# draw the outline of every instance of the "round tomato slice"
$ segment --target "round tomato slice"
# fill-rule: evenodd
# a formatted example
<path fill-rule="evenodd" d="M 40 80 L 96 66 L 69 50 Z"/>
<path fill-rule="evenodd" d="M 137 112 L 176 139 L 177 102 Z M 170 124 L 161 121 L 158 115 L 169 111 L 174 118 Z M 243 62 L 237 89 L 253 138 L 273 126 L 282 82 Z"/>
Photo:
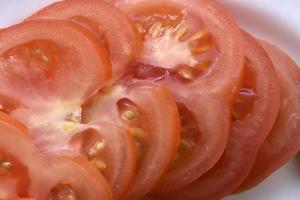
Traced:
<path fill-rule="evenodd" d="M 236 97 L 232 113 L 233 117 L 232 125 L 230 134 L 226 149 L 221 158 L 215 166 L 193 183 L 177 191 L 160 196 L 158 199 L 187 199 L 207 200 L 214 199 L 221 199 L 235 190 L 239 186 L 249 173 L 254 162 L 258 151 L 271 129 L 276 119 L 280 104 L 280 89 L 278 80 L 272 62 L 264 50 L 255 39 L 246 33 L 244 33 L 244 37 L 246 52 L 245 72 L 242 86 L 238 97 Z"/>
<path fill-rule="evenodd" d="M 53 157 L 47 157 L 47 159 L 42 162 L 40 168 L 43 172 L 38 179 L 32 179 L 31 186 L 31 190 L 30 197 L 38 199 L 54 199 L 52 200 L 70 199 L 103 200 L 112 200 L 112 194 L 109 186 L 102 175 L 90 164 L 87 160 L 79 158 L 73 161 L 69 159 L 65 158 Z M 43 169 L 47 168 L 47 170 L 43 170 Z"/>
<path fill-rule="evenodd" d="M 8 123 L 12 125 L 21 130 L 24 134 L 28 135 L 29 134 L 28 131 L 27 127 L 19 121 L 12 117 L 7 114 L 0 111 L 0 121 Z"/>
<path fill-rule="evenodd" d="M 78 113 L 80 114 L 80 107 L 83 102 L 92 95 L 96 93 L 106 82 L 110 78 L 111 70 L 105 50 L 91 33 L 75 23 L 57 20 L 39 20 L 37 21 L 28 21 L 4 30 L 0 34 L 0 82 L 1 86 L 0 91 L 0 96 L 1 110 L 13 115 L 27 126 L 35 142 L 41 148 L 48 148 L 44 143 L 57 144 L 67 134 L 63 134 L 71 122 L 78 120 Z"/>
<path fill-rule="evenodd" d="M 113 76 L 115 79 L 122 75 L 126 69 L 128 64 L 139 50 L 140 40 L 136 31 L 127 16 L 112 6 L 99 0 L 92 0 L 88 1 L 84 0 L 70 0 L 68 1 L 61 1 L 53 4 L 43 9 L 32 16 L 28 20 L 41 18 L 50 19 L 69 19 L 82 25 L 93 32 L 101 43 L 105 43 L 108 47 L 112 66 Z"/>
<path fill-rule="evenodd" d="M 189 0 L 185 1 L 173 0 L 143 1 L 133 0 L 131 1 L 114 1 L 115 5 L 128 14 L 135 23 L 144 41 L 144 47 L 132 68 L 132 73 L 135 78 L 166 82 L 171 90 L 179 107 L 181 118 L 181 141 L 175 161 L 155 188 L 153 192 L 158 193 L 175 190 L 192 182 L 210 169 L 219 159 L 225 148 L 230 127 L 230 109 L 233 104 L 233 98 L 237 93 L 242 76 L 244 57 L 244 49 L 242 36 L 238 27 L 231 16 L 213 0 Z"/>
<path fill-rule="evenodd" d="M 139 199 L 151 190 L 165 171 L 171 162 L 176 151 L 179 139 L 179 119 L 176 105 L 168 90 L 164 86 L 151 83 L 139 82 L 129 84 L 125 82 L 124 84 L 113 86 L 102 91 L 90 102 L 83 109 L 83 121 L 103 121 L 116 124 L 120 126 L 129 128 L 131 133 L 135 138 L 138 160 L 136 174 L 132 185 L 129 189 L 128 193 L 123 196 L 123 199 Z"/>
<path fill-rule="evenodd" d="M 1 97 L 10 97 L 19 101 L 26 106 L 31 106 L 36 104 L 35 99 L 40 99 L 50 101 L 57 97 L 71 101 L 79 101 L 92 95 L 103 86 L 110 77 L 111 71 L 104 48 L 99 44 L 94 36 L 80 26 L 70 22 L 54 20 L 42 20 L 38 21 L 30 21 L 19 24 L 5 30 L 0 33 L 0 54 L 1 74 L 0 81 L 2 86 L 0 90 Z"/>
<path fill-rule="evenodd" d="M 5 120 L 5 121 L 0 120 L 0 157 L 0 198 L 3 199 L 7 198 L 28 197 L 29 193 L 29 185 L 31 180 L 30 173 L 27 163 L 32 161 L 29 160 L 35 156 L 29 153 L 30 149 L 26 148 L 25 149 L 26 145 L 23 146 L 23 142 L 26 140 L 28 142 L 30 138 L 25 136 L 24 132 Z M 22 140 L 20 143 L 18 139 Z"/>
<path fill-rule="evenodd" d="M 300 78 L 300 70 L 294 61 L 285 53 L 274 45 L 260 39 L 259 41 L 271 58 L 274 64 L 280 82 L 281 92 L 281 105 L 278 117 L 272 130 L 259 151 L 254 165 L 249 175 L 239 188 L 238 191 L 242 191 L 251 188 L 258 184 L 283 165 L 299 152 L 300 148 L 300 137 L 299 133 L 300 125 L 300 92 L 299 88 Z"/>
<path fill-rule="evenodd" d="M 25 137 L 20 130 L 5 122 L 0 121 L 1 132 L 0 143 L 0 163 L 1 183 L 1 189 L 5 191 L 1 191 L 1 195 L 7 195 L 2 198 L 31 197 L 37 199 L 62 199 L 71 196 L 76 199 L 99 199 L 99 197 L 105 199 L 112 199 L 110 189 L 107 183 L 100 173 L 90 164 L 86 160 L 72 161 L 69 159 L 54 157 L 46 157 L 39 152 L 32 143 L 29 137 Z M 7 189 L 6 184 L 9 184 Z"/>
<path fill-rule="evenodd" d="M 99 122 L 95 123 L 85 124 L 77 132 L 70 140 L 71 148 L 74 154 L 74 150 L 87 158 L 104 176 L 110 185 L 113 193 L 114 199 L 120 199 L 128 189 L 132 183 L 136 169 L 136 154 L 133 137 L 128 130 L 103 122 Z"/>

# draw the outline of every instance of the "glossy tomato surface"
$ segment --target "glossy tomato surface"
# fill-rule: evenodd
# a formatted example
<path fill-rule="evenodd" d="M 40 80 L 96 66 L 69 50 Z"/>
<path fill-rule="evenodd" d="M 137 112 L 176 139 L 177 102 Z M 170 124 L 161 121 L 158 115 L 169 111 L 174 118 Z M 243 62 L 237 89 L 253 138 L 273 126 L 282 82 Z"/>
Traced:
<path fill-rule="evenodd" d="M 280 102 L 280 93 L 279 82 L 277 78 L 275 70 L 271 61 L 267 54 L 255 39 L 246 33 L 243 35 L 245 42 L 246 53 L 245 72 L 243 81 L 239 94 L 236 98 L 232 113 L 233 120 L 230 134 L 226 149 L 221 158 L 215 166 L 193 183 L 177 191 L 156 197 L 159 199 L 186 199 L 209 200 L 220 199 L 231 193 L 239 186 L 249 173 L 256 158 L 257 152 L 266 138 L 272 128 L 278 113 Z"/>
<path fill-rule="evenodd" d="M 82 199 L 99 199 L 99 197 L 105 199 L 112 199 L 112 196 L 110 188 L 105 180 L 99 172 L 89 163 L 85 160 L 81 159 L 74 161 L 66 158 L 52 157 L 48 157 L 40 153 L 33 144 L 31 139 L 25 135 L 15 126 L 4 121 L 0 121 L 1 134 L 0 141 L 0 161 L 1 185 L 4 189 L 4 191 L 1 190 L 1 198 L 4 198 L 31 197 L 35 199 L 60 199 L 70 197 Z"/>
<path fill-rule="evenodd" d="M 133 136 L 131 134 L 129 129 L 124 128 L 105 122 L 96 121 L 96 122 L 81 125 L 70 140 L 69 149 L 85 157 L 106 179 L 110 185 L 115 199 L 119 199 L 127 192 L 133 181 L 136 171 L 137 159 Z"/>
<path fill-rule="evenodd" d="M 299 130 L 300 118 L 299 102 L 300 98 L 299 92 L 300 72 L 299 68 L 292 59 L 276 46 L 260 39 L 260 42 L 270 56 L 273 62 L 280 81 L 281 93 L 281 107 L 275 124 L 271 132 L 261 148 L 259 152 L 254 165 L 249 175 L 239 188 L 238 191 L 242 191 L 251 188 L 258 184 L 298 153 L 300 146 Z"/>
<path fill-rule="evenodd" d="M 43 151 L 47 151 L 51 148 L 61 149 L 65 140 L 67 135 L 62 133 L 70 132 L 79 119 L 81 104 L 89 97 L 98 91 L 111 77 L 111 69 L 104 49 L 92 34 L 78 25 L 71 22 L 56 20 L 38 20 L 36 21 L 29 21 L 16 25 L 1 32 L 0 37 L 0 70 L 1 74 L 0 81 L 1 86 L 0 91 L 1 110 L 16 117 L 28 127 L 36 145 Z"/>
<path fill-rule="evenodd" d="M 179 117 L 176 105 L 168 89 L 163 85 L 140 81 L 131 83 L 124 82 L 103 90 L 83 108 L 83 121 L 89 122 L 96 121 L 102 121 L 116 124 L 124 128 L 128 128 L 135 140 L 135 144 L 138 158 L 137 168 L 134 180 L 128 192 L 123 197 L 123 199 L 139 199 L 150 191 L 158 181 L 166 170 L 169 165 L 172 161 L 179 141 Z"/>
<path fill-rule="evenodd" d="M 123 75 L 128 65 L 140 48 L 140 39 L 136 31 L 127 16 L 112 6 L 102 1 L 96 0 L 70 0 L 68 1 L 60 1 L 49 6 L 36 13 L 27 20 L 44 19 L 68 19 L 81 25 L 94 33 L 100 43 L 102 43 L 106 45 L 109 55 L 113 73 L 113 78 L 116 79 Z"/>
<path fill-rule="evenodd" d="M 158 1 L 113 1 L 114 5 L 118 6 L 122 11 L 126 12 L 136 25 L 144 42 L 144 47 L 132 67 L 132 77 L 139 79 L 144 79 L 166 83 L 171 90 L 179 107 L 179 111 L 181 115 L 181 140 L 175 160 L 153 191 L 157 193 L 175 190 L 192 182 L 212 167 L 217 162 L 225 148 L 230 126 L 230 110 L 233 103 L 233 98 L 238 90 L 243 69 L 244 55 L 244 48 L 241 34 L 230 14 L 214 1 L 196 0 L 183 1 L 169 0 L 160 0 Z"/>

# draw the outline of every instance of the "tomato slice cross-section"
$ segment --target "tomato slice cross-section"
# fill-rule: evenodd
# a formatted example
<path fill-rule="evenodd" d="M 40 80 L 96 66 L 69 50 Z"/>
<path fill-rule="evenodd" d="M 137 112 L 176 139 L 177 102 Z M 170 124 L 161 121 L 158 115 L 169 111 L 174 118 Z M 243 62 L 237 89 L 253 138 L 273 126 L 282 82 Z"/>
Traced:
<path fill-rule="evenodd" d="M 127 192 L 133 181 L 136 169 L 136 152 L 133 137 L 129 130 L 117 126 L 106 122 L 95 122 L 87 124 L 83 124 L 70 139 L 70 148 L 74 154 L 75 152 L 87 158 L 94 167 L 98 169 L 99 173 L 102 173 L 110 185 L 113 193 L 114 199 L 119 199 Z"/>
<path fill-rule="evenodd" d="M 4 186 L 4 191 L 2 191 L 3 187 L 1 187 L 1 198 L 7 199 L 20 197 L 25 198 L 30 197 L 36 199 L 48 199 L 50 198 L 58 200 L 73 196 L 76 199 L 87 199 L 89 200 L 101 198 L 107 200 L 112 199 L 111 191 L 109 186 L 102 175 L 88 162 L 84 159 L 78 159 L 74 161 L 67 158 L 53 157 L 49 157 L 41 154 L 33 144 L 31 139 L 22 133 L 22 131 L 13 125 L 4 121 L 0 121 L 1 134 L 0 141 L 0 171 L 1 175 L 0 182 L 1 186 Z"/>
<path fill-rule="evenodd" d="M 202 175 L 216 163 L 222 154 L 225 148 L 230 127 L 230 110 L 233 103 L 233 97 L 237 94 L 243 71 L 244 53 L 244 47 L 241 33 L 230 14 L 214 1 L 208 0 L 192 0 L 182 1 L 176 0 L 140 1 L 136 0 L 126 1 L 117 1 L 112 2 L 128 15 L 135 24 L 144 42 L 143 48 L 131 68 L 131 77 L 139 79 L 144 79 L 166 83 L 171 90 L 179 107 L 181 118 L 181 140 L 175 160 L 152 192 L 157 193 L 172 191 L 189 184 Z"/>
<path fill-rule="evenodd" d="M 158 181 L 165 171 L 173 159 L 179 140 L 179 117 L 176 105 L 170 93 L 164 86 L 155 84 L 150 82 L 140 82 L 128 83 L 124 82 L 103 90 L 86 105 L 83 108 L 83 122 L 103 121 L 110 123 L 114 123 L 122 127 L 128 128 L 135 140 L 138 160 L 136 173 L 132 184 L 128 191 L 123 197 L 123 199 L 139 199 L 150 191 Z"/>
<path fill-rule="evenodd" d="M 139 36 L 127 16 L 112 6 L 102 1 L 96 0 L 92 0 L 88 1 L 84 0 L 70 0 L 68 1 L 61 1 L 53 4 L 43 9 L 32 16 L 28 20 L 43 19 L 68 19 L 81 25 L 93 32 L 101 43 L 105 43 L 108 47 L 110 59 L 112 65 L 113 77 L 115 79 L 119 78 L 123 74 L 126 69 L 128 64 L 139 50 L 140 42 Z"/>
<path fill-rule="evenodd" d="M 231 130 L 227 146 L 221 158 L 215 166 L 193 183 L 172 193 L 168 193 L 158 197 L 157 199 L 183 199 L 190 200 L 194 199 L 201 200 L 210 200 L 221 199 L 235 190 L 248 175 L 255 161 L 259 149 L 265 140 L 271 129 L 276 119 L 279 110 L 280 102 L 280 91 L 279 82 L 275 70 L 271 61 L 267 54 L 255 39 L 246 33 L 244 34 L 246 57 L 244 78 L 241 86 L 239 95 L 236 98 L 232 113 L 233 116 L 232 120 Z"/>
<path fill-rule="evenodd" d="M 259 41 L 271 58 L 273 62 L 280 82 L 281 94 L 281 104 L 279 113 L 274 126 L 258 153 L 255 163 L 250 173 L 247 178 L 237 190 L 239 192 L 254 187 L 287 162 L 300 151 L 300 138 L 299 134 L 300 122 L 300 92 L 299 88 L 300 76 L 300 70 L 295 62 L 285 53 L 277 47 L 270 43 L 262 40 Z"/>
<path fill-rule="evenodd" d="M 77 120 L 80 113 L 80 107 L 86 100 L 104 86 L 111 77 L 111 68 L 104 48 L 91 33 L 80 26 L 72 22 L 57 20 L 35 20 L 22 23 L 6 29 L 0 33 L 0 70 L 1 74 L 0 79 L 0 103 L 1 110 L 12 115 L 18 119 L 28 127 L 36 145 L 42 150 L 47 150 L 50 144 L 56 146 L 63 145 L 62 139 L 68 134 L 64 134 L 73 122 Z"/>

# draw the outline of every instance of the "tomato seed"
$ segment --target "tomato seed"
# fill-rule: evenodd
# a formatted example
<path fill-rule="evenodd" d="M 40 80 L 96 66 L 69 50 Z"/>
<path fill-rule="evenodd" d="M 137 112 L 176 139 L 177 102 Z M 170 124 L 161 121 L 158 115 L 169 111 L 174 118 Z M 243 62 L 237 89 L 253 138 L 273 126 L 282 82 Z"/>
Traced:
<path fill-rule="evenodd" d="M 100 171 L 104 171 L 105 170 L 107 166 L 104 161 L 96 159 L 95 159 L 90 162 Z"/>
<path fill-rule="evenodd" d="M 105 145 L 104 142 L 100 141 L 98 141 L 89 149 L 89 153 L 88 151 L 89 156 L 91 156 L 95 155 L 104 149 Z"/>
<path fill-rule="evenodd" d="M 125 120 L 129 121 L 130 120 L 134 119 L 135 115 L 133 111 L 131 110 L 125 110 L 122 115 L 122 119 Z"/>
<path fill-rule="evenodd" d="M 1 163 L 1 167 L 5 169 L 11 169 L 13 166 L 14 165 L 10 162 L 6 161 L 2 162 Z"/>

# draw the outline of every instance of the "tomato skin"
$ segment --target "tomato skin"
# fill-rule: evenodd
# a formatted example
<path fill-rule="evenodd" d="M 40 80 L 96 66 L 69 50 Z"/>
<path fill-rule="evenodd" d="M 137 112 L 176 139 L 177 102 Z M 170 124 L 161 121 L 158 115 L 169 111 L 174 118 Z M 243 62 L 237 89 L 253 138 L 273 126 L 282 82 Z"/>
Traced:
<path fill-rule="evenodd" d="M 274 64 L 280 83 L 281 91 L 281 105 L 279 113 L 274 126 L 264 143 L 260 149 L 253 167 L 246 180 L 241 185 L 236 192 L 240 192 L 252 188 L 258 184 L 287 162 L 300 151 L 300 138 L 299 134 L 300 122 L 300 94 L 299 90 L 300 74 L 300 70 L 295 62 L 284 52 L 274 45 L 263 40 L 259 40 L 259 41 L 271 58 Z"/>
<path fill-rule="evenodd" d="M 179 119 L 177 107 L 168 89 L 164 86 L 160 84 L 157 85 L 150 82 L 138 81 L 133 83 L 118 85 L 109 90 L 103 94 L 102 92 L 83 109 L 83 121 L 87 122 L 98 121 L 103 121 L 116 124 L 122 127 L 127 127 L 131 130 L 131 134 L 135 135 L 134 128 L 138 127 L 143 133 L 139 136 L 135 136 L 136 141 L 142 140 L 142 151 L 137 144 L 137 149 L 140 153 L 140 157 L 138 166 L 133 183 L 126 194 L 121 199 L 139 199 L 148 193 L 158 181 L 172 161 L 179 142 Z M 138 122 L 134 125 L 125 123 L 120 115 L 119 110 L 118 103 L 126 98 L 133 103 L 137 109 L 135 114 Z"/>
<path fill-rule="evenodd" d="M 208 0 L 192 0 L 184 1 L 174 0 L 146 1 L 118 1 L 113 1 L 113 3 L 133 18 L 134 9 L 139 9 L 141 5 L 146 7 L 149 4 L 159 4 L 161 8 L 165 4 L 173 4 L 183 8 L 183 12 L 189 12 L 201 19 L 214 40 L 214 44 L 217 50 L 217 56 L 213 61 L 210 67 L 210 72 L 204 76 L 185 84 L 179 83 L 175 81 L 163 81 L 168 85 L 171 90 L 176 102 L 184 104 L 194 115 L 197 119 L 198 127 L 201 133 L 197 140 L 193 151 L 187 160 L 183 161 L 176 167 L 170 169 L 162 178 L 152 192 L 155 193 L 161 193 L 176 190 L 192 182 L 202 175 L 213 166 L 219 159 L 225 148 L 230 127 L 230 110 L 233 103 L 233 98 L 237 93 L 242 76 L 244 59 L 244 46 L 242 36 L 240 31 L 230 14 L 225 11 L 217 2 Z M 179 55 L 174 55 L 174 59 Z M 167 66 L 157 66 L 161 68 Z M 140 62 L 140 58 L 136 59 Z"/>
<path fill-rule="evenodd" d="M 215 166 L 193 183 L 177 191 L 156 197 L 158 199 L 183 199 L 190 200 L 194 199 L 201 200 L 211 200 L 223 198 L 235 190 L 248 175 L 255 161 L 259 149 L 269 133 L 276 119 L 280 104 L 280 89 L 278 79 L 272 63 L 270 59 L 264 50 L 255 39 L 248 34 L 244 33 L 245 46 L 246 50 L 246 57 L 249 62 L 246 72 L 253 72 L 254 74 L 256 99 L 254 103 L 253 108 L 244 119 L 233 121 L 227 146 L 221 158 Z M 247 73 L 243 76 L 248 77 L 252 75 Z"/>
<path fill-rule="evenodd" d="M 69 19 L 76 22 L 76 20 L 71 19 L 75 17 L 82 17 L 89 21 L 97 24 L 94 30 L 95 34 L 98 35 L 103 31 L 109 50 L 113 73 L 113 78 L 117 79 L 123 74 L 126 69 L 128 64 L 139 50 L 140 43 L 140 39 L 136 31 L 127 16 L 112 6 L 104 2 L 96 0 L 92 0 L 88 1 L 84 0 L 70 0 L 68 1 L 63 1 L 55 3 L 39 11 L 29 18 L 28 20 L 45 19 Z"/>

